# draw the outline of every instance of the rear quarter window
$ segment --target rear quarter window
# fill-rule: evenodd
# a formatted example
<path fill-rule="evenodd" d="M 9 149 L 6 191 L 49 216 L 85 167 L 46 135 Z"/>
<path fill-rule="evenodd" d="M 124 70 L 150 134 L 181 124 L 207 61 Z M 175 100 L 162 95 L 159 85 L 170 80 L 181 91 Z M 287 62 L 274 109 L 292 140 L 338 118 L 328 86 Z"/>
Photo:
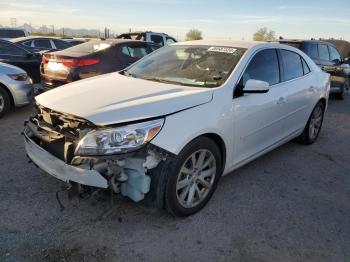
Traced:
<path fill-rule="evenodd" d="M 305 60 L 301 57 L 302 62 L 303 66 L 303 70 L 304 74 L 305 75 L 311 72 L 309 65 L 307 64 Z"/>

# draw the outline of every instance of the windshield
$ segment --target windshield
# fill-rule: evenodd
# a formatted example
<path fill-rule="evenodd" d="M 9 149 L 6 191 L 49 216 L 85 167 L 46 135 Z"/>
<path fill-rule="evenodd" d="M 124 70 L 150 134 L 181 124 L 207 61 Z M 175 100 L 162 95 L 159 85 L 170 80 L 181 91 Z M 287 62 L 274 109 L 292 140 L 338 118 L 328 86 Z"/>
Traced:
<path fill-rule="evenodd" d="M 174 45 L 162 48 L 141 60 L 122 73 L 128 76 L 154 81 L 168 83 L 173 83 L 181 85 L 204 87 L 217 87 L 223 84 L 229 76 L 246 50 L 244 48 L 209 46 L 187 46 Z"/>

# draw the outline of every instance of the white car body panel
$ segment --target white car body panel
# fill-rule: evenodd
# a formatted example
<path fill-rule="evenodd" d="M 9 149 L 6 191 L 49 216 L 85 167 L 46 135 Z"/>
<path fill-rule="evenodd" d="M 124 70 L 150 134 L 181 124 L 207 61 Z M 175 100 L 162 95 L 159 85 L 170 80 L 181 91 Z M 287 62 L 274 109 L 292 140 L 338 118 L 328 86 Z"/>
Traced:
<path fill-rule="evenodd" d="M 40 95 L 36 99 L 39 104 L 57 111 L 82 117 L 98 125 L 104 125 L 117 124 L 154 117 L 165 117 L 165 123 L 159 134 L 153 139 L 151 143 L 176 155 L 193 139 L 204 134 L 214 134 L 220 137 L 225 144 L 226 158 L 224 172 L 226 174 L 235 169 L 287 141 L 301 134 L 314 107 L 321 98 L 328 100 L 329 90 L 329 76 L 321 71 L 308 56 L 298 49 L 280 44 L 253 42 L 211 41 L 193 41 L 195 42 L 177 43 L 173 45 L 198 45 L 240 47 L 248 49 L 227 80 L 222 86 L 211 89 L 164 84 L 122 76 L 117 73 L 110 74 L 73 83 Z M 239 79 L 252 57 L 259 51 L 268 48 L 283 48 L 299 54 L 309 65 L 311 72 L 301 77 L 271 86 L 269 92 L 262 94 L 246 94 L 240 97 L 233 97 L 233 91 Z"/>
<path fill-rule="evenodd" d="M 182 148 L 193 139 L 201 135 L 211 133 L 219 135 L 225 143 L 226 149 L 226 162 L 224 170 L 224 175 L 252 160 L 301 134 L 314 107 L 322 97 L 328 101 L 329 91 L 329 76 L 321 71 L 307 55 L 295 48 L 286 45 L 262 44 L 254 44 L 249 43 L 238 45 L 236 42 L 229 46 L 242 46 L 249 48 L 229 78 L 223 86 L 214 89 L 213 102 L 167 117 L 162 130 L 151 143 L 178 155 Z M 241 97 L 233 98 L 233 90 L 245 68 L 254 54 L 263 49 L 277 47 L 296 52 L 303 57 L 310 67 L 311 72 L 305 76 L 272 86 L 267 94 L 247 94 Z M 211 45 L 206 41 L 197 41 L 191 44 Z M 195 124 L 187 125 L 183 123 L 190 123 L 195 120 Z M 284 103 L 279 103 L 280 98 L 284 99 Z M 226 46 L 227 42 L 223 41 L 221 45 Z M 303 83 L 303 87 L 298 87 L 299 83 Z M 174 136 L 178 139 L 168 139 Z M 187 128 L 177 128 L 181 126 Z"/>
<path fill-rule="evenodd" d="M 56 111 L 70 114 L 85 118 L 97 125 L 108 125 L 139 120 L 167 115 L 179 111 L 211 101 L 212 97 L 213 91 L 209 89 L 202 89 L 194 87 L 186 87 L 148 81 L 124 76 L 118 73 L 112 73 L 84 80 L 59 87 L 36 97 L 36 101 L 42 105 Z M 98 86 L 94 85 L 97 81 Z"/>

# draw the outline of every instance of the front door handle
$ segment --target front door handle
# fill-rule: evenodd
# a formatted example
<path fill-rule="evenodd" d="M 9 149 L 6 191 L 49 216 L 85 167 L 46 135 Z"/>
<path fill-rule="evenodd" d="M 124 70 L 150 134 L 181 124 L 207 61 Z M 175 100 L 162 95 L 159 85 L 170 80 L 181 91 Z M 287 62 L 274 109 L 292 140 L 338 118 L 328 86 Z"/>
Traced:
<path fill-rule="evenodd" d="M 280 97 L 277 101 L 276 103 L 279 104 L 283 104 L 287 101 L 286 100 L 284 97 Z"/>
<path fill-rule="evenodd" d="M 316 92 L 316 90 L 317 92 L 316 87 L 312 86 L 310 88 L 309 86 L 309 91 L 312 92 Z"/>

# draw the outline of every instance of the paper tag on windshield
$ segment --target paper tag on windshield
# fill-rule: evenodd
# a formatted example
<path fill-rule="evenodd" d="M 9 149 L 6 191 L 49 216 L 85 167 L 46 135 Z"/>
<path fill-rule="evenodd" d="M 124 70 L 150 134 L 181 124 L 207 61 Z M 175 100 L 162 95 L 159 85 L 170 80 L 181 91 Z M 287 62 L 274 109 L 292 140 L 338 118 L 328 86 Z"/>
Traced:
<path fill-rule="evenodd" d="M 211 47 L 207 50 L 209 51 L 216 52 L 227 53 L 234 54 L 237 50 L 238 49 L 227 47 Z"/>

